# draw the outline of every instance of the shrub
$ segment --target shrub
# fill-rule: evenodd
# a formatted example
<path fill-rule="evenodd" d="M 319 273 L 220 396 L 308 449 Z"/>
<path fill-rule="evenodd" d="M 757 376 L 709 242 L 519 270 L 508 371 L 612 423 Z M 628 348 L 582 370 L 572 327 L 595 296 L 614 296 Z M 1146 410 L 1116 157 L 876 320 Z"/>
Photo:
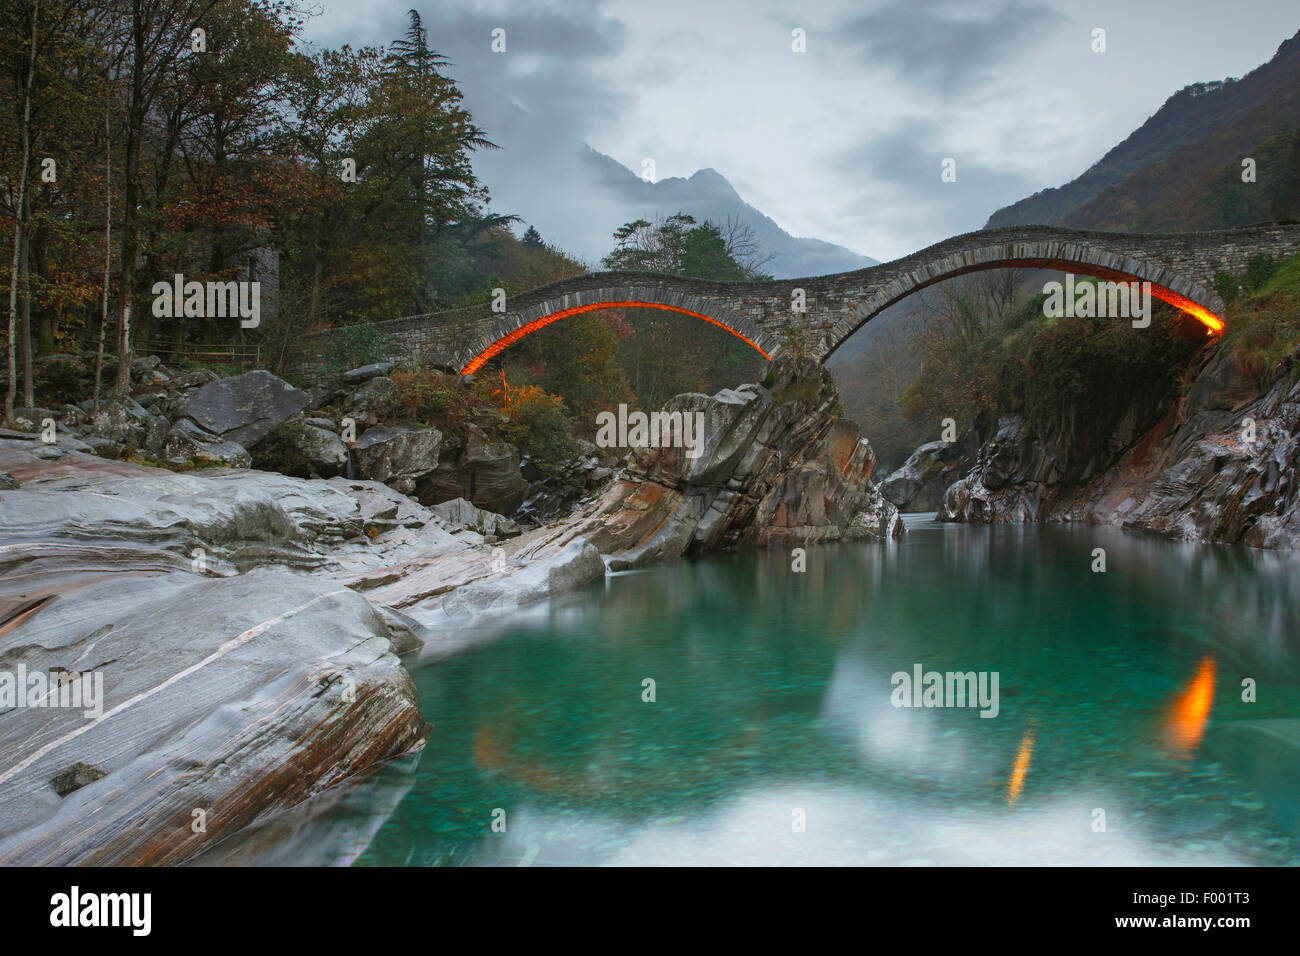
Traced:
<path fill-rule="evenodd" d="M 501 427 L 502 438 L 515 444 L 526 454 L 533 458 L 543 473 L 552 476 L 559 474 L 563 463 L 572 458 L 576 451 L 571 422 L 566 414 L 562 397 L 545 392 L 536 386 L 526 386 L 516 389 L 507 387 L 503 388 L 504 398 L 503 409 L 508 419 Z"/>
<path fill-rule="evenodd" d="M 1261 297 L 1266 297 L 1274 295 L 1280 292 L 1285 292 L 1300 300 L 1300 256 L 1295 256 L 1283 262 L 1260 288 L 1257 295 Z"/>
<path fill-rule="evenodd" d="M 323 363 L 327 371 L 336 374 L 361 366 L 381 361 L 395 350 L 397 342 L 368 321 L 335 328 L 329 338 L 329 344 Z"/>
<path fill-rule="evenodd" d="M 1160 409 L 1176 394 L 1182 371 L 1205 340 L 1195 327 L 1167 307 L 1160 307 L 1148 329 L 1136 333 L 1127 323 L 1108 318 L 1062 319 L 1035 337 L 1026 357 L 1024 387 L 1025 422 L 1037 436 L 1060 434 L 1079 441 L 1084 451 L 1105 440 L 1131 408 Z"/>
<path fill-rule="evenodd" d="M 1230 303 L 1238 297 L 1240 282 L 1238 276 L 1225 272 L 1217 272 L 1212 283 L 1215 291 L 1225 302 Z"/>
<path fill-rule="evenodd" d="M 1247 293 L 1254 293 L 1262 289 L 1271 277 L 1278 271 L 1280 263 L 1266 255 L 1259 255 L 1252 258 L 1249 262 L 1240 284 Z"/>
<path fill-rule="evenodd" d="M 1291 359 L 1300 347 L 1300 298 L 1284 293 L 1278 293 L 1265 300 L 1234 311 L 1229 326 L 1228 340 L 1231 344 L 1241 368 L 1248 374 L 1258 379 L 1272 374 L 1279 365 Z"/>
<path fill-rule="evenodd" d="M 401 368 L 390 375 L 397 387 L 392 398 L 395 411 L 402 419 L 430 423 L 440 423 L 455 410 L 457 405 L 455 390 L 442 373 L 422 367 L 409 370 Z"/>

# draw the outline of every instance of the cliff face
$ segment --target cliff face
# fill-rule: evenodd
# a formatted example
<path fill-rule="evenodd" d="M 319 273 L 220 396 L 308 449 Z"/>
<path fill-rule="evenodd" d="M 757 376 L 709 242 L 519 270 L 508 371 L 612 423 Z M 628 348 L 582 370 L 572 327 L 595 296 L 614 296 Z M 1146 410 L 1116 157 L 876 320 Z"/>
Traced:
<path fill-rule="evenodd" d="M 1080 521 L 1142 529 L 1190 541 L 1243 544 L 1263 548 L 1294 549 L 1300 546 L 1300 511 L 1295 476 L 1300 453 L 1300 384 L 1291 368 L 1270 382 L 1260 382 L 1241 371 L 1231 349 L 1221 349 L 1206 361 L 1190 389 L 1157 425 L 1125 444 L 1121 453 L 1079 477 L 1071 477 L 1064 443 L 1028 437 L 1019 417 L 1002 418 L 994 436 L 981 448 L 972 472 L 947 488 L 939 519 L 988 523 L 1032 521 Z"/>
<path fill-rule="evenodd" d="M 825 541 L 891 538 L 903 533 L 899 514 L 871 480 L 875 457 L 859 426 L 839 416 L 838 390 L 823 366 L 806 359 L 781 358 L 771 364 L 764 382 L 721 391 L 717 395 L 687 394 L 671 399 L 665 410 L 702 413 L 704 424 L 702 453 L 691 459 L 683 448 L 634 448 L 631 464 L 590 507 L 564 527 L 562 538 L 587 538 L 617 570 L 660 558 L 723 548 L 754 546 L 792 547 Z"/>

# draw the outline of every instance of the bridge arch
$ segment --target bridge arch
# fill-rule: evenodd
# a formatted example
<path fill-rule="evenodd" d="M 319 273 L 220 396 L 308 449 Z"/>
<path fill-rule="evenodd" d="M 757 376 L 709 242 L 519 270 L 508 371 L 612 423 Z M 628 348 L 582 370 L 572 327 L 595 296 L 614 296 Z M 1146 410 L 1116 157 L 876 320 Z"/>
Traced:
<path fill-rule="evenodd" d="M 480 370 L 488 361 L 525 336 L 556 322 L 576 315 L 608 309 L 623 308 L 657 309 L 687 315 L 714 325 L 741 339 L 767 359 L 773 356 L 777 345 L 768 332 L 721 302 L 671 288 L 638 286 L 612 286 L 550 297 L 510 312 L 475 340 L 464 345 L 460 353 L 463 360 L 462 374 L 471 374 Z"/>
<path fill-rule="evenodd" d="M 639 272 L 599 272 L 570 277 L 509 297 L 505 313 L 486 303 L 376 323 L 392 343 L 392 361 L 420 354 L 440 365 L 471 372 L 526 335 L 566 317 L 605 308 L 651 308 L 679 312 L 724 328 L 769 358 L 777 356 L 792 335 L 801 335 L 809 355 L 823 362 L 854 333 L 883 310 L 916 291 L 944 279 L 986 269 L 1024 267 L 1085 274 L 1111 281 L 1150 281 L 1153 295 L 1198 319 L 1212 334 L 1223 329 L 1225 306 L 1212 286 L 1218 274 L 1242 275 L 1255 257 L 1287 258 L 1300 254 L 1300 223 L 1277 222 L 1217 231 L 1168 234 L 1108 233 L 1037 225 L 998 227 L 954 237 L 899 259 L 844 273 L 791 279 L 721 281 Z M 318 370 L 334 329 L 305 334 L 299 368 Z"/>
<path fill-rule="evenodd" d="M 978 234 L 947 240 L 907 257 L 875 268 L 881 276 L 869 295 L 856 304 L 852 318 L 836 323 L 826 339 L 823 361 L 830 357 L 852 334 L 885 309 L 929 285 L 966 274 L 999 268 L 1022 268 L 1045 269 L 1091 276 L 1102 280 L 1126 282 L 1151 282 L 1151 296 L 1172 305 L 1201 322 L 1212 336 L 1225 328 L 1223 299 L 1212 289 L 1158 260 L 1128 255 L 1094 243 L 1049 237 L 975 246 L 968 245 Z"/>

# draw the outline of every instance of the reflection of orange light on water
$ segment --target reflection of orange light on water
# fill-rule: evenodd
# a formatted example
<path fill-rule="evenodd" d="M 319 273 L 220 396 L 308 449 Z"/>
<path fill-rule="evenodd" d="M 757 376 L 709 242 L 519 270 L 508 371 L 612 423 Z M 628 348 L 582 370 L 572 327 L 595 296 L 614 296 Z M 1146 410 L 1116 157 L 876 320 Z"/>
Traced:
<path fill-rule="evenodd" d="M 1215 686 L 1216 662 L 1208 656 L 1202 659 L 1195 674 L 1186 688 L 1175 700 L 1168 715 L 1165 738 L 1168 749 L 1181 756 L 1189 756 L 1200 743 L 1212 707 Z"/>
<path fill-rule="evenodd" d="M 1031 727 L 1023 736 L 1018 749 L 1007 789 L 1007 805 L 1014 805 L 1021 794 L 1031 761 L 1034 742 L 1034 733 Z"/>

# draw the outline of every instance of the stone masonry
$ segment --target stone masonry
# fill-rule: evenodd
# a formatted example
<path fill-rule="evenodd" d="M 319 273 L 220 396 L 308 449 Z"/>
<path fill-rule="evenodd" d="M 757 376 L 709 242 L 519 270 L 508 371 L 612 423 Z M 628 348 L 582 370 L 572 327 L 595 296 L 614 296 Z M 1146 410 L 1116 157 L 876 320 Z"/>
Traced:
<path fill-rule="evenodd" d="M 650 273 L 596 272 L 559 281 L 508 298 L 505 312 L 493 312 L 489 304 L 447 312 L 400 318 L 376 324 L 394 343 L 393 361 L 417 357 L 463 371 L 486 352 L 500 350 L 529 325 L 568 309 L 634 303 L 696 313 L 744 337 L 772 358 L 790 341 L 802 338 L 811 356 L 823 361 L 856 330 L 894 302 L 932 283 L 969 272 L 1004 267 L 1049 268 L 1112 279 L 1151 281 L 1156 297 L 1165 289 L 1221 316 L 1225 306 L 1212 287 L 1216 273 L 1242 274 L 1253 256 L 1289 257 L 1300 253 L 1300 224 L 1278 223 L 1218 231 L 1171 234 L 1102 233 L 1043 226 L 1015 226 L 978 231 L 948 239 L 898 260 L 851 272 L 797 279 L 750 282 L 717 282 Z M 329 331 L 303 337 L 300 368 L 311 368 L 326 349 Z M 793 310 L 801 289 L 806 312 Z"/>

